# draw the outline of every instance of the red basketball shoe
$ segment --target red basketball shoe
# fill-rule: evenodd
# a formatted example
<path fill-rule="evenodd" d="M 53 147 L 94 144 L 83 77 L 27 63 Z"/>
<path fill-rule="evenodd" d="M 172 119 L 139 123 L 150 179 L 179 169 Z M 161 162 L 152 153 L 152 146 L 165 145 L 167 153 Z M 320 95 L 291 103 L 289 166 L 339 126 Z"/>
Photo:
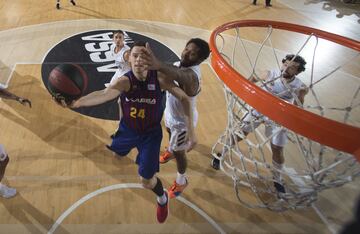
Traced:
<path fill-rule="evenodd" d="M 159 223 L 164 223 L 168 216 L 169 212 L 169 199 L 167 191 L 164 191 L 165 195 L 166 195 L 167 201 L 165 204 L 161 205 L 158 202 L 157 205 L 157 219 Z"/>

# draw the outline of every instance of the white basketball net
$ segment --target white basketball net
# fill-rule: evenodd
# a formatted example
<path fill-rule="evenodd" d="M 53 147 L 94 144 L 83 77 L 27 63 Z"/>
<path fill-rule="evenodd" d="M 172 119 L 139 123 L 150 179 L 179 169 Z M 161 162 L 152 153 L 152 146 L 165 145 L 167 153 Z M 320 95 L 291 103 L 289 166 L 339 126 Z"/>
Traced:
<path fill-rule="evenodd" d="M 272 152 L 270 146 L 271 138 L 279 132 L 275 132 L 267 138 L 264 133 L 266 125 L 277 126 L 279 131 L 286 129 L 263 116 L 252 116 L 248 122 L 244 123 L 245 116 L 253 112 L 254 108 L 248 105 L 224 85 L 228 116 L 228 123 L 225 131 L 218 139 L 212 150 L 213 157 L 220 160 L 220 169 L 234 180 L 234 187 L 238 198 L 241 203 L 249 207 L 262 207 L 277 211 L 307 207 L 315 201 L 319 192 L 326 189 L 340 186 L 351 181 L 360 174 L 360 166 L 354 156 L 320 144 L 287 129 L 287 142 L 284 148 L 285 163 L 283 169 L 277 169 L 272 162 Z M 306 96 L 302 108 L 306 110 L 334 120 L 358 127 L 360 126 L 360 84 L 359 73 L 351 71 L 353 64 L 359 64 L 359 53 L 343 46 L 320 39 L 314 35 L 308 36 L 296 33 L 269 28 L 259 29 L 263 36 L 263 41 L 258 44 L 248 41 L 239 35 L 243 28 L 233 28 L 235 36 L 230 36 L 232 32 L 218 36 L 216 45 L 223 45 L 217 50 L 226 58 L 233 68 L 245 77 L 258 77 L 259 70 L 270 69 L 264 65 L 269 63 L 269 59 L 273 60 L 274 67 L 280 69 L 281 61 L 285 54 L 294 54 L 303 56 L 307 62 L 307 70 L 298 76 L 309 88 L 309 92 Z M 286 53 L 275 49 L 272 40 L 280 31 L 284 33 L 291 33 L 299 35 L 303 43 L 297 51 Z M 316 71 L 317 61 L 317 55 L 323 53 L 322 46 L 329 46 L 325 43 L 330 43 L 333 50 L 335 45 L 346 52 L 346 58 L 337 58 L 333 61 L 320 56 L 320 62 L 325 62 L 326 67 Z M 253 130 L 246 136 L 241 129 L 244 124 L 249 124 Z M 280 183 L 285 189 L 285 193 L 276 190 L 273 182 Z M 257 122 L 263 122 L 255 129 Z M 257 85 L 263 86 L 267 84 L 263 82 Z M 294 100 L 301 106 L 299 100 Z M 294 92 L 290 89 L 286 90 Z"/>

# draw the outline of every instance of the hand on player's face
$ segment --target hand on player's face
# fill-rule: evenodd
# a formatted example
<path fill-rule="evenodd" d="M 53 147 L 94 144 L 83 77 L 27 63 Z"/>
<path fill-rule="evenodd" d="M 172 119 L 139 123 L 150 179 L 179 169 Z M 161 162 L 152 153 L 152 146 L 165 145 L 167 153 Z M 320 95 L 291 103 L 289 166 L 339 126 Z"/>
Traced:
<path fill-rule="evenodd" d="M 158 70 L 160 66 L 160 62 L 156 57 L 150 47 L 149 43 L 146 43 L 146 47 L 144 48 L 143 46 L 141 49 L 142 55 L 141 60 L 142 58 L 142 63 L 148 68 L 146 69 L 154 70 Z"/>
<path fill-rule="evenodd" d="M 130 60 L 131 66 L 133 71 L 138 73 L 145 72 L 143 71 L 147 70 L 147 66 L 143 64 L 142 60 L 143 54 L 140 49 L 137 48 L 132 50 L 130 56 Z"/>

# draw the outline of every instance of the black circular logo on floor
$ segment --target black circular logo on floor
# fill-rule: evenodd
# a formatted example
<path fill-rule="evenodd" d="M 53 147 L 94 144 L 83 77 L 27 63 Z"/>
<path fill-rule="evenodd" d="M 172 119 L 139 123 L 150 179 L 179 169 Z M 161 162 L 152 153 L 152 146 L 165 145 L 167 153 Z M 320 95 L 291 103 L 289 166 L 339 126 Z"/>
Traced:
<path fill-rule="evenodd" d="M 112 30 L 98 30 L 81 33 L 73 36 L 60 42 L 49 51 L 43 60 L 41 74 L 45 87 L 47 87 L 49 74 L 53 68 L 62 63 L 72 63 L 80 65 L 85 71 L 88 77 L 88 86 L 85 94 L 98 90 L 101 90 L 105 88 L 104 84 L 110 81 L 116 70 L 115 64 L 110 52 L 110 47 L 113 43 L 112 38 L 113 35 Z M 125 37 L 125 43 L 130 46 L 136 41 L 144 41 L 149 43 L 156 56 L 161 60 L 170 63 L 172 63 L 179 60 L 178 56 L 170 49 L 160 42 L 146 36 L 137 33 L 124 31 Z M 96 106 L 80 108 L 73 110 L 85 115 L 97 118 L 112 120 L 118 120 L 119 114 L 117 99 L 115 99 L 106 103 Z"/>

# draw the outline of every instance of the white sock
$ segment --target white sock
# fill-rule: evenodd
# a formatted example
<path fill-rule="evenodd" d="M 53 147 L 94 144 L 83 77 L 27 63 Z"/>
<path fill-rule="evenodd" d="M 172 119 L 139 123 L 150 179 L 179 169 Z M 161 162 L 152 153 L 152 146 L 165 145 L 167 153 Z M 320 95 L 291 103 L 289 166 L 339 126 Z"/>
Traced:
<path fill-rule="evenodd" d="M 167 201 L 167 198 L 164 191 L 164 194 L 161 196 L 157 196 L 157 200 L 160 205 L 164 205 Z"/>
<path fill-rule="evenodd" d="M 180 174 L 178 171 L 177 174 L 176 183 L 180 185 L 184 185 L 186 182 L 186 174 L 184 173 L 185 174 Z"/>
<path fill-rule="evenodd" d="M 173 149 L 172 151 L 171 146 L 168 146 L 166 150 L 172 154 L 173 154 Z"/>

